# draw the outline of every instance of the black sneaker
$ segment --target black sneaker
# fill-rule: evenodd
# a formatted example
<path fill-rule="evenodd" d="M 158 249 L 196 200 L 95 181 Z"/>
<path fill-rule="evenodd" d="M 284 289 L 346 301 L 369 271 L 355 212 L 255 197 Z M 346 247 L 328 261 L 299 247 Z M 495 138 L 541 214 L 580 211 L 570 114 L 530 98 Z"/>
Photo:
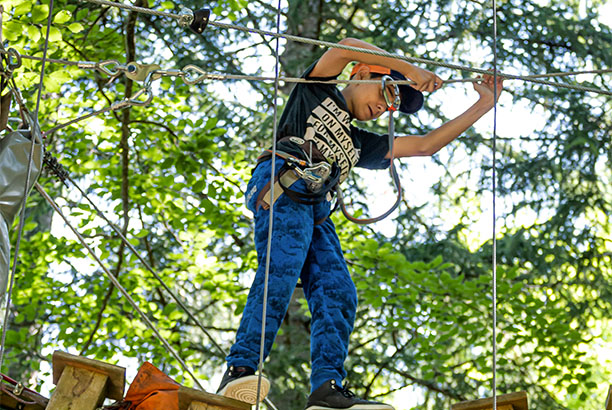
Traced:
<path fill-rule="evenodd" d="M 225 373 L 216 394 L 239 400 L 251 404 L 257 404 L 257 388 L 260 377 L 255 375 L 255 371 L 249 367 L 238 367 L 230 366 Z M 261 379 L 260 395 L 259 400 L 263 401 L 270 389 L 270 384 L 267 378 L 263 377 Z"/>
<path fill-rule="evenodd" d="M 378 402 L 369 401 L 361 399 L 345 387 L 338 386 L 333 379 L 326 382 L 311 394 L 306 405 L 306 410 L 327 410 L 340 409 L 363 410 L 395 410 L 392 406 Z"/>

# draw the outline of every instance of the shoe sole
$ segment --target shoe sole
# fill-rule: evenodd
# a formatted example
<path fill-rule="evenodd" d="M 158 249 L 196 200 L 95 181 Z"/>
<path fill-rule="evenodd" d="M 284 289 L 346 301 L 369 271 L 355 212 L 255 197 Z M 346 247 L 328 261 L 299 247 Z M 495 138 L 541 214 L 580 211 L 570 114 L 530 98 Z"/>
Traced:
<path fill-rule="evenodd" d="M 257 404 L 257 389 L 259 381 L 259 376 L 253 375 L 239 378 L 229 383 L 221 390 L 216 394 L 235 399 L 252 405 Z M 267 378 L 262 377 L 261 382 L 259 400 L 263 401 L 270 389 L 270 384 Z"/>
<path fill-rule="evenodd" d="M 392 406 L 384 404 L 371 404 L 365 405 L 361 404 L 357 404 L 347 408 L 343 408 L 342 410 L 396 410 Z M 305 410 L 339 410 L 335 407 L 330 407 L 315 405 L 306 408 Z"/>

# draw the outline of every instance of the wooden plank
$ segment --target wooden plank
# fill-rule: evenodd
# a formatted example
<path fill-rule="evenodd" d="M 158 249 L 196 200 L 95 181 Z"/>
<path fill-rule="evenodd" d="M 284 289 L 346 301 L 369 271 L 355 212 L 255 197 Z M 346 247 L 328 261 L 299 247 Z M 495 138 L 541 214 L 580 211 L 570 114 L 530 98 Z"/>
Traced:
<path fill-rule="evenodd" d="M 182 386 L 179 389 L 179 410 L 250 410 L 252 405 L 233 399 Z"/>
<path fill-rule="evenodd" d="M 612 410 L 612 386 L 610 386 L 606 402 L 606 410 Z"/>
<path fill-rule="evenodd" d="M 523 391 L 497 396 L 497 410 L 528 410 L 528 402 L 526 392 Z M 493 406 L 493 398 L 485 398 L 483 399 L 469 401 L 453 404 L 450 410 L 492 410 Z"/>
<path fill-rule="evenodd" d="M 84 369 L 66 365 L 62 372 L 56 388 L 47 406 L 47 410 L 95 410 L 104 400 L 108 376 L 103 374 Z"/>
<path fill-rule="evenodd" d="M 116 400 L 122 400 L 124 395 L 125 383 L 125 375 L 126 369 L 122 367 L 95 360 L 73 355 L 59 351 L 55 351 L 53 355 L 53 382 L 57 384 L 64 369 L 68 365 L 73 367 L 82 369 L 108 376 L 108 384 L 105 390 L 106 397 Z"/>
<path fill-rule="evenodd" d="M 227 408 L 225 407 L 221 407 L 200 402 L 196 401 L 197 402 L 192 402 L 189 406 L 187 410 L 226 410 Z"/>

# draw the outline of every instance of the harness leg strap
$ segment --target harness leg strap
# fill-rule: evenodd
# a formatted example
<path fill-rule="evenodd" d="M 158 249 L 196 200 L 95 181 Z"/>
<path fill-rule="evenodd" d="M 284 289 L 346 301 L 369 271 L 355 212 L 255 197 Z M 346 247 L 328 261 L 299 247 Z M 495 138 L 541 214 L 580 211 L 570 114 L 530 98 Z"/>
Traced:
<path fill-rule="evenodd" d="M 281 173 L 275 180 L 274 189 L 274 197 L 272 201 L 270 199 L 271 195 L 270 194 L 270 182 L 268 182 L 261 191 L 258 196 L 256 204 L 256 210 L 261 206 L 266 210 L 270 208 L 283 193 L 283 189 L 281 186 L 281 182 L 284 187 L 289 187 L 295 183 L 299 178 L 296 173 L 292 170 L 287 170 Z"/>

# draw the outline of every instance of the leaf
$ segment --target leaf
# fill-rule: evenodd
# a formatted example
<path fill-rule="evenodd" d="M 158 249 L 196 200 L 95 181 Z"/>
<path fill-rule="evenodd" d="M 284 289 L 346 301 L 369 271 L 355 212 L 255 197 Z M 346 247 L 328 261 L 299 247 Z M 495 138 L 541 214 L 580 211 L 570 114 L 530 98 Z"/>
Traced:
<path fill-rule="evenodd" d="M 27 31 L 29 40 L 33 42 L 37 42 L 40 40 L 41 36 L 40 30 L 37 27 L 29 25 L 31 26 L 27 26 Z"/>
<path fill-rule="evenodd" d="M 67 26 L 67 29 L 73 33 L 77 33 L 82 31 L 84 30 L 84 26 L 81 23 L 75 22 Z"/>
<path fill-rule="evenodd" d="M 63 24 L 67 22 L 72 18 L 72 14 L 70 11 L 66 10 L 61 10 L 61 11 L 57 13 L 54 17 L 53 22 L 56 24 Z"/>
<path fill-rule="evenodd" d="M 11 41 L 15 41 L 18 39 L 22 32 L 22 25 L 18 23 L 11 21 L 7 21 L 9 22 L 4 23 L 4 28 L 3 33 L 7 40 Z"/>
<path fill-rule="evenodd" d="M 41 4 L 43 5 L 37 5 L 33 7 L 32 12 L 32 21 L 35 23 L 39 23 L 47 20 L 49 13 L 49 6 L 45 4 Z"/>
<path fill-rule="evenodd" d="M 13 13 L 13 17 L 17 17 L 27 13 L 32 9 L 32 3 L 28 1 L 26 1 L 17 5 L 14 9 Z"/>
<path fill-rule="evenodd" d="M 58 42 L 62 41 L 62 36 L 61 32 L 57 27 L 51 26 L 49 32 L 49 42 L 53 43 L 54 42 Z"/>

